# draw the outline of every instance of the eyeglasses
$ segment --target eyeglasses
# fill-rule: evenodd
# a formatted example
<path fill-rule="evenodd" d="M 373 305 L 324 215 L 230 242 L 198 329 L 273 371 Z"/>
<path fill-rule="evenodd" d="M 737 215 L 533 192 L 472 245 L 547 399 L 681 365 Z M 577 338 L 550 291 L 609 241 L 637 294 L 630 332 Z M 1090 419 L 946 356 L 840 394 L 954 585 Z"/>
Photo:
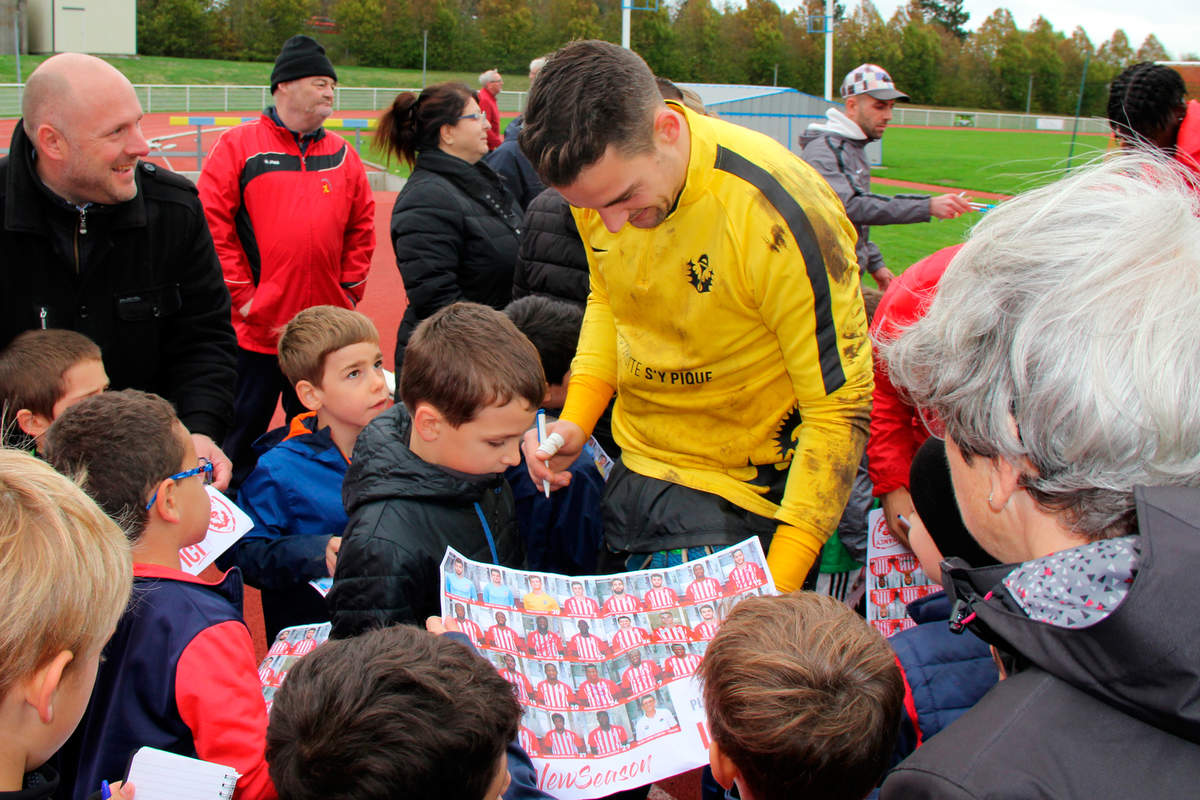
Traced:
<path fill-rule="evenodd" d="M 458 117 L 459 121 L 467 119 L 475 120 L 477 121 L 484 118 L 486 116 L 481 112 L 474 112 L 476 113 L 462 115 Z"/>
<path fill-rule="evenodd" d="M 198 467 L 168 476 L 165 480 L 175 480 L 177 481 L 197 475 L 202 474 L 204 486 L 213 484 L 213 464 L 208 458 L 200 457 Z M 158 490 L 157 487 L 150 500 L 145 506 L 145 510 L 149 511 L 153 506 L 156 500 Z"/>

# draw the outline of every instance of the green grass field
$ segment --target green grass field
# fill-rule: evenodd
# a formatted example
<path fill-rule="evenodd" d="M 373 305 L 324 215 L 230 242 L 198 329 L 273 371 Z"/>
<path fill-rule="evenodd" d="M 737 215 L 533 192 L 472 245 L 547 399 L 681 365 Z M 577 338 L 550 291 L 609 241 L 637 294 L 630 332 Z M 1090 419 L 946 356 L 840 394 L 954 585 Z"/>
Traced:
<path fill-rule="evenodd" d="M 145 56 L 104 56 L 108 61 L 121 71 L 135 84 L 156 84 L 195 85 L 220 84 L 261 86 L 268 82 L 272 67 L 271 62 L 242 62 L 200 59 L 188 59 Z M 418 87 L 422 85 L 421 70 L 401 70 L 335 65 L 341 85 L 349 87 Z M 478 74 L 430 70 L 425 77 L 428 83 L 450 80 L 461 80 L 476 87 Z M 0 83 L 16 82 L 16 68 L 14 55 L 0 56 Z M 509 91 L 524 91 L 528 89 L 528 77 L 524 72 L 505 76 L 505 89 Z M 23 55 L 21 59 L 22 78 L 27 79 L 30 72 L 49 55 Z"/>
<path fill-rule="evenodd" d="M 872 170 L 873 176 L 979 191 L 1015 194 L 1052 182 L 1065 174 L 1071 136 L 1052 133 L 894 128 L 887 131 L 883 140 L 884 166 Z M 971 227 L 983 217 L 974 212 L 954 220 L 934 220 L 929 223 L 872 227 L 871 238 L 879 247 L 889 268 L 897 275 L 919 259 L 941 248 L 961 242 Z M 1108 146 L 1107 138 L 1092 135 L 1077 137 L 1071 164 L 1076 167 L 1098 156 Z M 912 189 L 902 189 L 875 184 L 872 189 L 879 194 L 913 193 Z"/>

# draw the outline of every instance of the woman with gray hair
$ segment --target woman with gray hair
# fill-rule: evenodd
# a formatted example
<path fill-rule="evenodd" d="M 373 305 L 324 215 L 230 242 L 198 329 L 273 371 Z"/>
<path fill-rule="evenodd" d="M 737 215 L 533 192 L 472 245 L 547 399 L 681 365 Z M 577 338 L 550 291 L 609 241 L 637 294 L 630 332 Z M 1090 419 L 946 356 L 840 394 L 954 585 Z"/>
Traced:
<path fill-rule="evenodd" d="M 955 558 L 943 565 L 943 580 L 956 602 L 950 627 L 969 628 L 997 649 L 1012 673 L 942 735 L 933 738 L 894 771 L 884 785 L 882 798 L 1193 797 L 1200 782 L 1200 616 L 1187 604 L 1200 573 L 1200 405 L 1191 394 L 1200 382 L 1200 210 L 1178 169 L 1143 154 L 1121 155 L 1002 205 L 983 219 L 944 275 L 928 314 L 894 342 L 881 343 L 891 378 L 945 433 L 947 457 L 962 519 L 982 547 L 1005 564 L 974 570 Z"/>

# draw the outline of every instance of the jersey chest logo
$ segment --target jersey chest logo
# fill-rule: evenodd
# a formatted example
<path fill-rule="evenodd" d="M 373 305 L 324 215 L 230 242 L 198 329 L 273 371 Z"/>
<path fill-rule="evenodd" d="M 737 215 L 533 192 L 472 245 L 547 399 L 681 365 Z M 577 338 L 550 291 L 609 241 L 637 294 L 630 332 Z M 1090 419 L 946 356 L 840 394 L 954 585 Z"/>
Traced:
<path fill-rule="evenodd" d="M 688 275 L 688 280 L 698 293 L 706 293 L 710 291 L 714 276 L 713 270 L 710 266 L 707 254 L 702 254 L 696 259 L 687 261 Z"/>

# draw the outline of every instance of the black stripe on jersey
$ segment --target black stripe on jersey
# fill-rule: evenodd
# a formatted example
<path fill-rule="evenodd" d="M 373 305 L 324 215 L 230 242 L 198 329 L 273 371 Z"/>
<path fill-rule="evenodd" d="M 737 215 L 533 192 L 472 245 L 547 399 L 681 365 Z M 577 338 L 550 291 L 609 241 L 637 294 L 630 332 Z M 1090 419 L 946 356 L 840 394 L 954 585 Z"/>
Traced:
<path fill-rule="evenodd" d="M 814 321 L 825 394 L 829 394 L 844 386 L 845 376 L 838 351 L 837 332 L 833 317 L 829 279 L 817 237 L 808 216 L 795 198 L 769 172 L 740 155 L 722 146 L 718 146 L 715 169 L 729 173 L 748 182 L 761 192 L 785 221 L 799 247 L 804 260 L 814 300 Z"/>
<path fill-rule="evenodd" d="M 265 174 L 278 171 L 299 172 L 302 168 L 301 157 L 291 154 L 269 152 L 256 154 L 247 159 L 242 170 L 240 180 L 240 188 L 243 193 L 247 185 L 255 178 Z M 347 145 L 343 144 L 338 151 L 329 154 L 309 156 L 303 159 L 303 168 L 309 171 L 327 171 L 340 167 L 346 158 Z"/>

